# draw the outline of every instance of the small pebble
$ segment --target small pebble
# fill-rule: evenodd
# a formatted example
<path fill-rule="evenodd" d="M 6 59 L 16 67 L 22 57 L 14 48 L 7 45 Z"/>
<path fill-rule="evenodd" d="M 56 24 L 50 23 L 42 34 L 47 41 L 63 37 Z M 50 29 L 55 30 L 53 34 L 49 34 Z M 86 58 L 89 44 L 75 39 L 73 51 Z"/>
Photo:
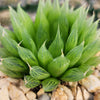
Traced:
<path fill-rule="evenodd" d="M 50 100 L 49 94 L 48 96 L 46 93 L 42 95 L 37 99 L 40 100 Z"/>
<path fill-rule="evenodd" d="M 34 92 L 30 91 L 28 92 L 27 92 L 26 96 L 29 100 L 33 100 L 36 99 L 36 94 Z"/>
<path fill-rule="evenodd" d="M 96 92 L 99 88 L 100 90 L 100 81 L 96 76 L 92 75 L 88 76 L 88 77 L 81 80 L 80 83 L 80 84 L 86 88 L 89 92 Z"/>

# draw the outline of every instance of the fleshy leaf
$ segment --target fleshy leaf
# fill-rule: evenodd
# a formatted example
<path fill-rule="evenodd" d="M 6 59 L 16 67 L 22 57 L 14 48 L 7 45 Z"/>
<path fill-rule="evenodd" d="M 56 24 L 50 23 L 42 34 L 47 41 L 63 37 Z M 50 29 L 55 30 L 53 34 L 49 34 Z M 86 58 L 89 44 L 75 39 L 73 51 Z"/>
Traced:
<path fill-rule="evenodd" d="M 2 36 L 0 38 L 1 42 L 4 47 L 5 48 L 13 55 L 18 57 L 19 55 L 18 56 L 17 46 L 17 42 L 14 40 L 8 37 L 7 36 L 6 34 L 8 33 L 5 31 L 3 31 Z"/>
<path fill-rule="evenodd" d="M 18 51 L 19 55 L 23 61 L 24 61 L 28 64 L 32 66 L 34 65 L 38 65 L 38 62 L 36 58 L 32 52 L 28 49 L 22 47 L 18 45 Z"/>
<path fill-rule="evenodd" d="M 87 45 L 86 45 L 84 49 L 81 57 L 79 61 L 78 60 L 78 64 L 83 64 L 84 63 L 93 56 L 100 50 L 100 40 L 98 39 L 96 40 L 91 43 Z"/>
<path fill-rule="evenodd" d="M 0 57 L 3 58 L 7 57 L 11 55 L 5 48 L 0 48 Z"/>
<path fill-rule="evenodd" d="M 50 53 L 47 49 L 45 45 L 45 41 L 39 50 L 38 53 L 38 57 L 39 61 L 42 66 L 42 67 L 46 68 L 48 66 L 45 66 L 53 60 L 53 59 L 52 55 Z"/>
<path fill-rule="evenodd" d="M 30 69 L 30 74 L 34 79 L 41 80 L 49 77 L 50 75 L 46 70 L 39 66 L 32 66 Z"/>
<path fill-rule="evenodd" d="M 80 79 L 84 78 L 84 73 L 82 71 L 77 68 L 73 68 L 68 70 L 63 74 L 65 75 L 62 75 L 61 80 L 66 81 L 74 82 L 77 81 L 82 80 Z"/>
<path fill-rule="evenodd" d="M 39 24 L 36 35 L 36 43 L 38 50 L 44 42 L 45 40 L 49 41 L 49 24 L 47 19 L 46 18 L 46 17 L 42 11 L 40 12 L 41 14 L 40 23 Z"/>
<path fill-rule="evenodd" d="M 34 40 L 35 37 L 34 26 L 34 25 L 32 20 L 29 16 L 20 6 L 20 3 L 17 8 L 19 20 L 20 20 L 24 27 Z"/>
<path fill-rule="evenodd" d="M 70 60 L 70 67 L 72 67 L 77 63 L 81 56 L 83 51 L 84 46 L 84 42 L 81 43 L 81 44 L 75 47 L 67 53 L 66 57 Z"/>
<path fill-rule="evenodd" d="M 50 13 L 49 13 L 47 18 L 50 24 L 50 37 L 51 43 L 53 41 L 56 35 L 58 26 L 58 21 L 60 14 L 60 10 L 58 0 L 54 0 L 52 9 L 50 11 Z"/>
<path fill-rule="evenodd" d="M 59 27 L 58 26 L 58 30 L 56 36 L 54 40 L 49 47 L 49 50 L 52 55 L 54 58 L 61 55 L 61 50 L 65 49 L 64 48 L 64 44 L 62 39 L 61 39 Z"/>
<path fill-rule="evenodd" d="M 77 44 L 78 38 L 78 34 L 76 29 L 73 29 L 68 38 L 65 45 L 65 54 L 75 47 Z"/>
<path fill-rule="evenodd" d="M 14 78 L 23 78 L 25 74 L 26 73 L 12 71 L 7 69 L 5 66 L 1 65 L 0 66 L 0 71 L 1 71 L 7 75 L 8 76 Z"/>
<path fill-rule="evenodd" d="M 66 15 L 65 10 L 64 8 L 61 12 L 61 13 L 59 17 L 59 22 L 58 20 L 60 29 L 61 36 L 62 40 L 63 38 L 64 44 L 68 36 L 69 26 L 68 21 Z"/>
<path fill-rule="evenodd" d="M 92 57 L 87 61 L 84 63 L 87 65 L 94 66 L 98 66 L 96 65 L 100 64 L 100 56 L 94 56 L 96 57 Z"/>
<path fill-rule="evenodd" d="M 49 79 L 44 79 L 46 80 L 42 81 L 43 88 L 45 92 L 49 92 L 55 89 L 59 83 L 59 80 L 58 80 L 54 78 L 47 78 Z"/>
<path fill-rule="evenodd" d="M 20 27 L 22 30 L 20 23 L 19 18 L 18 20 L 18 15 L 17 14 L 13 8 L 9 7 L 10 9 L 10 16 L 12 24 L 14 31 L 15 34 L 18 40 L 21 41 L 22 39 L 21 34 L 20 30 L 21 32 Z"/>
<path fill-rule="evenodd" d="M 6 57 L 8 58 L 3 58 L 3 60 L 1 62 L 6 68 L 12 71 L 19 72 L 28 72 L 29 70 L 28 71 L 28 66 L 26 64 L 25 65 L 23 61 L 15 57 Z"/>
<path fill-rule="evenodd" d="M 34 88 L 39 85 L 40 85 L 41 82 L 38 80 L 36 80 L 32 77 L 28 75 L 24 77 L 25 86 L 28 88 Z"/>
<path fill-rule="evenodd" d="M 60 55 L 62 56 L 55 58 L 49 65 L 48 63 L 48 68 L 47 68 L 49 73 L 54 77 L 58 77 L 64 73 L 68 67 L 70 62 L 66 57 L 63 56 L 65 55 Z"/>

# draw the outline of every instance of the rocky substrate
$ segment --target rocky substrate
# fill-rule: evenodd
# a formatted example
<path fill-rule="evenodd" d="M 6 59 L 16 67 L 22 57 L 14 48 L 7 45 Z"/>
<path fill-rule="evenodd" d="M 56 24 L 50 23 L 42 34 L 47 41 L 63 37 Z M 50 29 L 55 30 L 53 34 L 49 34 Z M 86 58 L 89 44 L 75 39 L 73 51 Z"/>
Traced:
<path fill-rule="evenodd" d="M 7 76 L 1 72 L 0 73 L 0 100 L 100 100 L 100 65 L 98 66 L 94 69 L 94 73 L 88 77 L 78 82 L 63 82 L 60 84 L 59 85 L 55 90 L 49 93 L 45 93 L 42 87 L 40 86 L 36 88 L 32 89 L 26 88 L 24 85 L 24 84 L 23 80 L 19 79 L 13 79 Z"/>

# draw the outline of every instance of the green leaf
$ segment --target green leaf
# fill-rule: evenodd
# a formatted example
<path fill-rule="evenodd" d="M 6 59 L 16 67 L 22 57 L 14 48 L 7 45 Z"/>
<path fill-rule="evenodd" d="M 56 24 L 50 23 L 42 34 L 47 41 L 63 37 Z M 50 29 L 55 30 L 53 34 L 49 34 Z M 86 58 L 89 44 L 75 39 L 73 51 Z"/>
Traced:
<path fill-rule="evenodd" d="M 65 54 L 75 47 L 77 45 L 78 39 L 78 34 L 76 29 L 73 29 L 68 38 L 65 45 Z"/>
<path fill-rule="evenodd" d="M 41 80 L 49 77 L 50 75 L 48 72 L 41 67 L 37 66 L 32 66 L 30 69 L 30 74 L 34 79 Z"/>
<path fill-rule="evenodd" d="M 45 18 L 44 14 L 42 14 L 44 6 L 44 1 L 43 0 L 39 0 L 38 8 L 37 11 L 35 20 L 34 27 L 35 32 L 37 32 L 38 27 L 39 27 L 41 17 L 42 19 Z M 48 1 L 50 0 L 46 0 Z"/>
<path fill-rule="evenodd" d="M 88 77 L 90 75 L 94 72 L 93 70 L 89 70 L 86 74 L 86 76 L 84 78 Z"/>
<path fill-rule="evenodd" d="M 85 41 L 87 41 L 84 43 L 88 44 L 94 41 L 95 40 L 97 35 L 96 32 L 98 25 L 98 21 L 97 21 L 91 25 L 88 29 L 87 33 L 85 37 Z"/>
<path fill-rule="evenodd" d="M 8 37 L 7 36 L 7 32 L 5 31 L 3 31 L 2 36 L 0 38 L 1 42 L 5 49 L 9 50 L 7 51 L 9 52 L 13 55 L 18 57 L 19 55 L 18 56 L 17 46 L 17 42 L 14 40 Z"/>
<path fill-rule="evenodd" d="M 81 57 L 79 61 L 78 60 L 78 64 L 83 64 L 84 63 L 93 56 L 100 50 L 100 40 L 98 39 L 96 40 L 91 43 L 87 45 L 86 45 L 84 49 Z"/>
<path fill-rule="evenodd" d="M 84 78 L 88 76 L 94 72 L 90 69 L 94 66 L 84 64 L 78 67 L 80 70 L 81 71 L 84 73 Z"/>
<path fill-rule="evenodd" d="M 22 77 L 26 74 L 25 73 L 13 71 L 6 69 L 6 67 L 2 65 L 0 65 L 0 71 L 1 71 L 7 75 L 8 76 L 14 78 L 18 78 L 16 79 L 20 78 L 24 78 Z"/>
<path fill-rule="evenodd" d="M 25 85 L 27 88 L 35 88 L 36 86 L 40 85 L 41 82 L 38 80 L 36 80 L 32 77 L 28 75 L 24 77 Z"/>
<path fill-rule="evenodd" d="M 20 3 L 17 8 L 18 14 L 19 19 L 21 23 L 22 23 L 24 28 L 27 30 L 28 34 L 30 34 L 33 39 L 35 39 L 34 25 L 32 20 L 28 14 L 20 7 Z"/>
<path fill-rule="evenodd" d="M 63 56 L 65 55 L 60 55 L 62 56 L 55 58 L 49 65 L 48 63 L 48 68 L 47 68 L 49 73 L 54 77 L 58 77 L 64 73 L 68 67 L 70 62 L 66 57 Z"/>
<path fill-rule="evenodd" d="M 70 60 L 70 67 L 72 67 L 77 63 L 81 56 L 83 51 L 84 46 L 84 42 L 81 43 L 81 44 L 75 47 L 67 53 L 66 57 Z"/>
<path fill-rule="evenodd" d="M 6 32 L 6 36 L 12 38 L 13 40 L 17 40 L 14 32 L 11 31 L 2 27 L 1 25 L 0 28 L 0 35 L 1 37 L 4 30 Z"/>
<path fill-rule="evenodd" d="M 22 42 L 23 46 L 27 48 L 32 51 L 32 52 L 37 58 L 37 49 L 35 43 L 32 39 L 28 32 L 27 31 L 24 27 L 22 27 L 21 34 L 22 38 Z"/>
<path fill-rule="evenodd" d="M 38 62 L 36 58 L 32 52 L 28 49 L 25 48 L 18 45 L 18 51 L 19 55 L 21 58 L 21 59 L 27 63 L 32 66 L 37 65 L 38 65 Z"/>
<path fill-rule="evenodd" d="M 77 81 L 82 80 L 80 79 L 84 78 L 84 73 L 82 71 L 77 68 L 73 68 L 68 70 L 63 74 L 65 75 L 62 75 L 61 80 L 66 81 L 74 82 Z"/>
<path fill-rule="evenodd" d="M 51 0 L 46 0 L 46 2 L 44 8 L 45 15 L 48 17 L 48 15 L 52 9 L 52 7 Z"/>
<path fill-rule="evenodd" d="M 83 73 L 84 73 L 91 69 L 93 66 L 84 64 L 83 64 L 78 67 Z"/>
<path fill-rule="evenodd" d="M 7 57 L 11 55 L 5 48 L 0 48 L 0 57 L 3 58 Z"/>
<path fill-rule="evenodd" d="M 21 41 L 22 39 L 20 30 L 21 31 L 22 30 L 19 19 L 17 14 L 13 8 L 9 7 L 10 12 L 10 16 L 12 24 L 14 31 L 15 34 L 18 40 Z"/>
<path fill-rule="evenodd" d="M 46 80 L 42 81 L 43 88 L 45 92 L 49 92 L 55 89 L 59 83 L 59 80 L 58 80 L 54 78 L 47 78 L 49 79 L 44 79 Z"/>
<path fill-rule="evenodd" d="M 21 60 L 19 58 L 13 57 L 6 57 L 8 58 L 3 58 L 3 60 L 1 62 L 6 68 L 12 71 L 17 72 L 28 72 L 29 70 L 28 66 Z"/>
<path fill-rule="evenodd" d="M 50 9 L 50 11 L 47 17 L 48 20 L 50 24 L 50 37 L 51 43 L 53 41 L 56 35 L 58 27 L 58 21 L 60 14 L 60 9 L 59 5 L 58 0 L 54 0 L 52 9 Z"/>
<path fill-rule="evenodd" d="M 66 15 L 65 10 L 64 8 L 61 12 L 61 13 L 59 17 L 59 24 L 61 36 L 62 40 L 63 38 L 64 44 L 68 36 L 69 26 L 68 21 Z"/>
<path fill-rule="evenodd" d="M 96 57 L 92 57 L 87 61 L 84 63 L 87 65 L 94 66 L 98 66 L 96 65 L 100 64 L 100 56 L 94 56 Z"/>
<path fill-rule="evenodd" d="M 49 34 L 49 25 L 48 20 L 47 20 L 45 15 L 44 15 L 43 11 L 39 12 L 41 13 L 40 21 L 38 27 L 36 35 L 36 40 L 37 48 L 39 49 L 45 40 L 49 41 L 49 37 L 50 39 Z"/>
<path fill-rule="evenodd" d="M 64 48 L 64 44 L 62 39 L 61 39 L 59 27 L 58 26 L 58 30 L 56 36 L 54 40 L 49 47 L 49 49 L 48 49 L 54 58 L 61 55 L 61 50 L 65 49 Z"/>
<path fill-rule="evenodd" d="M 45 45 L 45 41 L 39 50 L 38 53 L 38 57 L 39 61 L 43 68 L 44 67 L 46 69 L 48 63 L 50 63 L 53 59 L 52 55 L 50 53 L 47 49 Z"/>

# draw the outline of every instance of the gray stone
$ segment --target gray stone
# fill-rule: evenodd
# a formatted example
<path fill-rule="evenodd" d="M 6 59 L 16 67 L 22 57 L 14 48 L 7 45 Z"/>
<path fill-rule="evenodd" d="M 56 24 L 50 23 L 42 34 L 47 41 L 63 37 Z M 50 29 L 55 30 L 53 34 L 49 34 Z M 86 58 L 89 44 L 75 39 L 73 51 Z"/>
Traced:
<path fill-rule="evenodd" d="M 46 94 L 41 95 L 38 100 L 50 100 L 50 96 L 49 95 L 45 93 Z"/>

